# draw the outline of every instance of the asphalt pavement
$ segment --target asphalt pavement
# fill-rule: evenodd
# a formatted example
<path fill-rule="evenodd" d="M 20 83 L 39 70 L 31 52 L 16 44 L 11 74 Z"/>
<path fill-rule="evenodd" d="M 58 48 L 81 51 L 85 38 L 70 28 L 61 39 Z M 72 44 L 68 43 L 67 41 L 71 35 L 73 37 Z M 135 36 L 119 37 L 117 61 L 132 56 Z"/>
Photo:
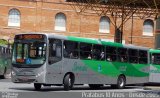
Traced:
<path fill-rule="evenodd" d="M 42 90 L 40 91 L 35 91 L 33 85 L 34 84 L 25 84 L 21 83 L 21 84 L 12 83 L 10 79 L 0 79 L 0 98 L 160 98 L 160 91 L 158 86 L 126 86 L 126 88 L 124 89 L 113 89 L 108 85 L 102 88 L 97 90 L 93 90 L 88 87 L 88 85 L 75 86 L 72 90 L 68 91 L 64 91 L 62 86 L 42 87 Z M 147 87 L 150 88 L 150 89 L 143 89 Z M 158 89 L 151 89 L 152 88 L 153 88 L 154 87 Z"/>

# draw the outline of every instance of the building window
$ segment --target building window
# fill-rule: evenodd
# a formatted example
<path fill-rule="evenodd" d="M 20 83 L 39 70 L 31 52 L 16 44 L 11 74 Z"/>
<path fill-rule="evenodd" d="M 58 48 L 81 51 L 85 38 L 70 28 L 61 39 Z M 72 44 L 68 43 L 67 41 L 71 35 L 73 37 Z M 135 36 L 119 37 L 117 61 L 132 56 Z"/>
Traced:
<path fill-rule="evenodd" d="M 15 9 L 11 9 L 9 12 L 8 17 L 8 26 L 20 27 L 20 14 L 19 10 Z"/>
<path fill-rule="evenodd" d="M 55 30 L 60 31 L 66 31 L 66 18 L 65 14 L 61 13 L 57 13 L 59 14 L 56 14 L 55 19 Z"/>
<path fill-rule="evenodd" d="M 102 17 L 101 17 L 100 21 L 99 32 L 102 33 L 110 33 L 110 19 L 108 17 L 104 16 Z"/>
<path fill-rule="evenodd" d="M 152 36 L 153 36 L 154 27 L 154 23 L 153 20 L 148 19 L 144 21 L 143 26 L 143 35 Z"/>

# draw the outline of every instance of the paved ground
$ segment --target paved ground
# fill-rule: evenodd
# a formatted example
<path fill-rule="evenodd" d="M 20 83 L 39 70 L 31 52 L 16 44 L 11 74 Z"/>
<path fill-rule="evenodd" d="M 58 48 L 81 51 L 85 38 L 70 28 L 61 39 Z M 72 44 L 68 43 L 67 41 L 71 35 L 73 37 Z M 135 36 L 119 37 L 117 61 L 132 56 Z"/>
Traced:
<path fill-rule="evenodd" d="M 64 92 L 63 87 L 52 86 L 54 87 L 43 87 L 41 91 L 35 91 L 33 87 L 33 84 L 16 84 L 11 82 L 10 79 L 0 79 L 0 98 L 145 98 L 143 97 L 150 98 L 159 98 L 160 96 L 160 87 L 154 86 L 146 86 L 145 88 L 150 88 L 151 89 L 144 89 L 144 88 L 143 86 L 128 86 L 124 89 L 118 90 L 120 89 L 113 89 L 109 87 L 111 86 L 106 86 L 103 88 L 99 90 L 92 90 L 87 86 L 89 85 L 78 86 L 74 87 L 74 89 L 69 91 L 65 91 Z M 152 89 L 153 87 L 157 89 Z"/>

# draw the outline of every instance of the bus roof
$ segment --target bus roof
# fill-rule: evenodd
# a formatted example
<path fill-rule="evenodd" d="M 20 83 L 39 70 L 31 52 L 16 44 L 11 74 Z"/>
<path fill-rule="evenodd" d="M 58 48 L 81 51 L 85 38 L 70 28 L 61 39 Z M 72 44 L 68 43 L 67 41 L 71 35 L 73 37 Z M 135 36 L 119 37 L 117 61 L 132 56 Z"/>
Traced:
<path fill-rule="evenodd" d="M 160 53 L 160 50 L 156 49 L 150 49 L 149 52 L 152 53 Z"/>
<path fill-rule="evenodd" d="M 43 34 L 47 36 L 49 38 L 55 38 L 59 39 L 66 40 L 74 41 L 87 43 L 105 45 L 116 47 L 133 48 L 131 49 L 149 50 L 149 48 L 145 47 L 138 46 L 132 45 L 128 45 L 114 42 L 106 41 L 93 38 L 86 38 L 82 37 L 68 36 L 60 35 L 52 33 L 35 33 L 31 32 L 33 33 L 21 33 L 24 34 Z M 16 34 L 19 35 L 21 34 Z"/>

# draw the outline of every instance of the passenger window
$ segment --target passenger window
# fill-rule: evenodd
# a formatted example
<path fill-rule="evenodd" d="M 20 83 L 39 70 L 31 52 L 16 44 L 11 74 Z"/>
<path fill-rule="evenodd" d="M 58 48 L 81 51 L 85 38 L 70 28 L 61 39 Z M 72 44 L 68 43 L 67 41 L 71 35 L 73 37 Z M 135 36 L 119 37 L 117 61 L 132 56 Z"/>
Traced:
<path fill-rule="evenodd" d="M 148 60 L 147 62 L 148 54 L 147 56 L 147 51 L 141 50 L 139 50 L 139 63 L 142 64 L 147 64 Z"/>
<path fill-rule="evenodd" d="M 121 62 L 127 62 L 128 60 L 127 48 L 118 48 L 117 52 L 118 50 L 118 60 Z"/>
<path fill-rule="evenodd" d="M 93 59 L 98 60 L 105 60 L 105 57 L 104 46 L 100 45 L 93 45 L 93 48 L 92 53 Z"/>
<path fill-rule="evenodd" d="M 129 49 L 128 52 L 129 58 L 129 62 L 132 63 L 138 63 L 138 50 L 134 49 Z"/>
<path fill-rule="evenodd" d="M 114 47 L 107 46 L 106 49 L 106 60 L 109 61 L 116 61 L 117 59 L 117 49 L 118 48 Z"/>
<path fill-rule="evenodd" d="M 68 41 L 64 41 L 63 50 L 63 54 L 65 58 L 76 59 L 78 59 L 79 56 L 78 55 L 79 51 L 78 53 L 78 43 L 76 42 Z"/>
<path fill-rule="evenodd" d="M 51 64 L 55 63 L 62 60 L 62 41 L 57 39 L 49 39 L 49 58 L 48 63 Z"/>
<path fill-rule="evenodd" d="M 92 59 L 92 55 L 91 52 L 92 48 L 92 44 L 82 43 L 80 43 L 80 58 L 83 59 Z"/>
<path fill-rule="evenodd" d="M 154 53 L 152 54 L 151 55 L 151 63 L 153 64 L 160 65 L 160 54 L 158 53 Z"/>

